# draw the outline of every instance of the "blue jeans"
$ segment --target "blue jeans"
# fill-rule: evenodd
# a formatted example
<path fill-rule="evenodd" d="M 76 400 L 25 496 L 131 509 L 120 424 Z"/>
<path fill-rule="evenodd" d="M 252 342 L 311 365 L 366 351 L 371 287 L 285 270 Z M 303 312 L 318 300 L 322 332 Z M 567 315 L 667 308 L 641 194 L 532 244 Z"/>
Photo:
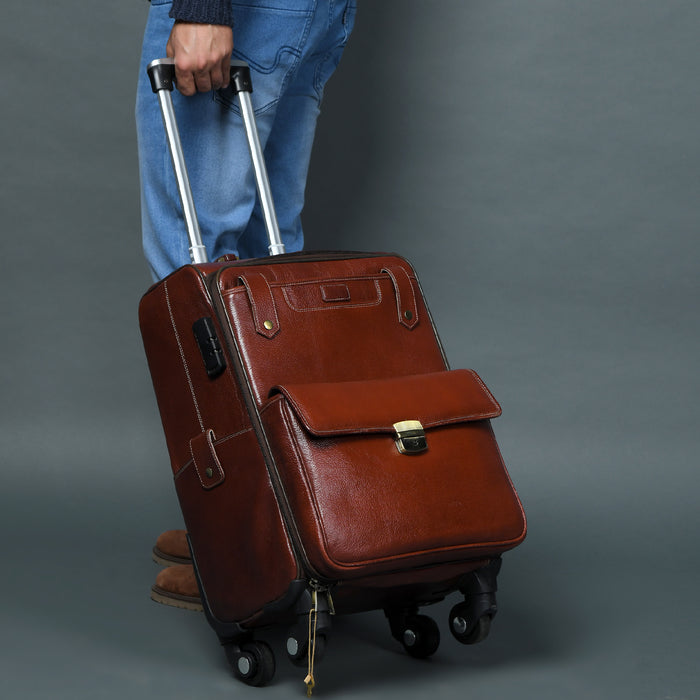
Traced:
<path fill-rule="evenodd" d="M 301 214 L 314 133 L 325 83 L 335 70 L 353 26 L 357 0 L 232 0 L 234 23 L 234 57 L 246 61 L 251 67 L 253 86 L 252 100 L 270 179 L 282 239 L 288 253 L 303 249 Z M 230 252 L 242 258 L 268 255 L 268 238 L 257 200 L 254 176 L 240 112 L 230 89 L 184 97 L 174 90 L 173 100 L 203 240 L 211 261 Z M 136 114 L 141 191 L 143 248 L 154 279 L 160 279 L 189 261 L 189 244 L 157 99 L 151 90 L 145 71 L 149 61 L 163 57 L 173 22 L 168 16 L 171 0 L 152 0 L 144 38 L 136 105 Z"/>

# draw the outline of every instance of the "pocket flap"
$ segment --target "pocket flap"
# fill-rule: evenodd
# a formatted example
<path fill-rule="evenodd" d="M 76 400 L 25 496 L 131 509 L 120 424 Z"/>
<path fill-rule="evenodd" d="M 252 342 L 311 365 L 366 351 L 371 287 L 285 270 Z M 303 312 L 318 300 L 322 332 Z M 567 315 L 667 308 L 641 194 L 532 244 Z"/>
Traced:
<path fill-rule="evenodd" d="M 271 396 L 282 394 L 286 397 L 299 419 L 310 433 L 319 436 L 365 433 L 394 433 L 394 423 L 409 420 L 418 420 L 425 429 L 445 425 L 493 418 L 501 415 L 501 408 L 477 374 L 471 370 L 453 370 L 437 373 L 353 382 L 282 385 L 273 388 Z"/>

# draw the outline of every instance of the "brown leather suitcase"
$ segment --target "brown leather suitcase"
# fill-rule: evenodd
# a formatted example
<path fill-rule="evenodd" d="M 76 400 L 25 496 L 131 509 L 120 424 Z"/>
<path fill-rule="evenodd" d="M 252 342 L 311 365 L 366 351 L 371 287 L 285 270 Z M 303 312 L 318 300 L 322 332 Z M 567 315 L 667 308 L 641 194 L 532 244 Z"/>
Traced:
<path fill-rule="evenodd" d="M 413 657 L 426 657 L 437 651 L 440 630 L 431 618 L 418 613 L 419 607 L 460 591 L 465 598 L 451 610 L 449 626 L 456 639 L 469 644 L 485 638 L 496 610 L 495 594 L 501 554 L 524 540 L 526 528 L 523 511 L 502 459 L 489 421 L 501 414 L 499 405 L 474 371 L 449 369 L 414 269 L 400 255 L 350 252 L 282 254 L 248 96 L 249 74 L 243 64 L 231 67 L 259 176 L 259 193 L 272 213 L 271 257 L 240 261 L 203 262 L 196 231 L 189 230 L 195 260 L 152 287 L 143 297 L 139 312 L 141 329 L 206 615 L 221 641 L 236 675 L 250 685 L 263 685 L 274 675 L 274 654 L 266 643 L 254 638 L 255 630 L 270 624 L 288 624 L 287 654 L 294 663 L 309 664 L 308 684 L 313 687 L 312 663 L 325 649 L 332 614 L 384 609 L 393 635 Z M 177 171 L 181 152 L 169 102 L 173 74 L 169 61 L 160 60 L 149 69 L 163 109 Z M 193 210 L 185 174 L 180 182 L 184 206 Z"/>

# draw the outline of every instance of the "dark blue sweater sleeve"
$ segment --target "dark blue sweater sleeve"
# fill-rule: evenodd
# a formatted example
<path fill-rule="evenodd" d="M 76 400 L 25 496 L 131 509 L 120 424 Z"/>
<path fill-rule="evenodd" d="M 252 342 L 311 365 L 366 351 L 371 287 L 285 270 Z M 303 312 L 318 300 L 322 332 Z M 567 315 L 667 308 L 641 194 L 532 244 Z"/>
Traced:
<path fill-rule="evenodd" d="M 233 26 L 233 20 L 231 10 L 231 5 L 229 0 L 174 0 L 169 14 L 173 19 L 189 22 L 208 24 L 215 24 Z"/>

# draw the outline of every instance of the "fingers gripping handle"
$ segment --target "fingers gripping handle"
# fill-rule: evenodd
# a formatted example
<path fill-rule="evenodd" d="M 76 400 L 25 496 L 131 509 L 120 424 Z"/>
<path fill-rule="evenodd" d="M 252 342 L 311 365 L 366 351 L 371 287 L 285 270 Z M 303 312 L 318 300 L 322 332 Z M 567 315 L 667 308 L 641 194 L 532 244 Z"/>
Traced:
<path fill-rule="evenodd" d="M 207 254 L 203 245 L 175 116 L 172 101 L 172 92 L 175 80 L 174 59 L 166 58 L 151 62 L 147 69 L 152 89 L 158 96 L 182 204 L 190 245 L 190 255 L 193 263 L 207 262 Z M 269 251 L 272 256 L 285 252 L 280 234 L 262 149 L 259 138 L 250 96 L 252 89 L 249 67 L 244 62 L 231 61 L 231 87 L 238 95 L 247 138 L 255 174 L 258 193 L 269 239 Z"/>
<path fill-rule="evenodd" d="M 166 90 L 172 93 L 175 83 L 175 64 L 173 58 L 164 58 L 152 61 L 148 66 L 147 71 L 153 92 L 156 93 L 161 90 Z M 252 92 L 252 85 L 249 66 L 245 62 L 231 60 L 230 78 L 236 93 L 243 91 L 248 92 Z"/>

